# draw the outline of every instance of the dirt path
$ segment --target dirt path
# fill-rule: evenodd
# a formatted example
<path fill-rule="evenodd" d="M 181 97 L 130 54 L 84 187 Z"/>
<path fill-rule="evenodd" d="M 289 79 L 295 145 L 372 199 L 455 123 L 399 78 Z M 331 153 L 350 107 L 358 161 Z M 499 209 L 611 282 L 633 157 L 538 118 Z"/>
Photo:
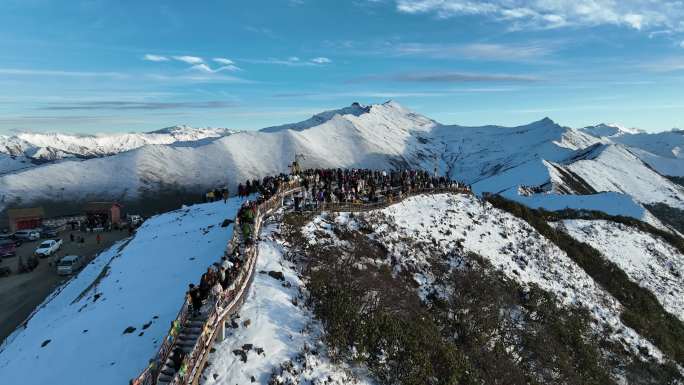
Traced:
<path fill-rule="evenodd" d="M 7 266 L 11 268 L 13 273 L 8 277 L 0 278 L 0 330 L 0 343 L 15 330 L 48 295 L 63 282 L 71 277 L 57 275 L 55 266 L 48 266 L 52 258 L 41 259 L 38 267 L 33 272 L 22 274 L 16 274 L 19 256 L 26 260 L 33 252 L 38 245 L 40 241 L 26 243 L 17 249 L 17 257 L 3 259 L 0 266 Z M 54 258 L 58 259 L 66 255 L 79 255 L 85 257 L 87 262 L 91 261 L 98 253 L 109 247 L 117 241 L 127 237 L 129 233 L 116 231 L 99 233 L 102 238 L 99 246 L 96 241 L 96 234 L 83 233 L 76 231 L 75 236 L 84 236 L 85 240 L 83 244 L 69 241 L 70 232 L 61 233 L 60 237 L 64 240 L 64 245 Z"/>

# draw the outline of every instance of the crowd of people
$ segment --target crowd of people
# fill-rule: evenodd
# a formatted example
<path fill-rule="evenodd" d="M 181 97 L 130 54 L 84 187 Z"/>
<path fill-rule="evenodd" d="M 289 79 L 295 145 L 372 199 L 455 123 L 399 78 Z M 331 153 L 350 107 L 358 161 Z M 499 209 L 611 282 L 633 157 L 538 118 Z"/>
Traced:
<path fill-rule="evenodd" d="M 303 191 L 295 197 L 295 209 L 299 209 L 301 203 L 319 205 L 323 203 L 344 203 L 348 202 L 369 203 L 376 203 L 384 199 L 394 199 L 406 194 L 426 189 L 457 187 L 465 188 L 464 184 L 452 181 L 445 177 L 434 176 L 423 170 L 384 171 L 365 169 L 309 169 L 298 174 Z"/>
<path fill-rule="evenodd" d="M 218 201 L 222 199 L 226 202 L 229 196 L 229 192 L 228 188 L 216 188 L 214 189 L 209 191 L 205 193 L 204 200 L 205 203 Z"/>
<path fill-rule="evenodd" d="M 298 211 L 307 207 L 319 207 L 324 203 L 373 203 L 397 200 L 406 194 L 427 189 L 457 188 L 469 192 L 470 186 L 443 176 L 435 176 L 423 170 L 386 171 L 366 169 L 312 169 L 302 170 L 293 167 L 293 173 L 268 176 L 261 180 L 255 179 L 238 184 L 237 193 L 238 197 L 245 199 L 238 213 L 239 226 L 246 244 L 253 242 L 253 228 L 257 208 L 261 203 L 280 191 L 281 187 L 302 187 L 294 196 L 294 209 Z M 250 200 L 248 198 L 253 195 L 257 197 Z M 217 189 L 216 191 L 228 191 Z"/>
<path fill-rule="evenodd" d="M 202 307 L 208 301 L 214 304 L 220 296 L 235 280 L 244 261 L 244 257 L 240 255 L 236 247 L 235 251 L 222 258 L 220 263 L 215 263 L 207 269 L 207 270 L 201 277 L 199 285 L 189 284 L 189 288 L 187 294 L 191 307 L 191 312 L 193 316 L 199 315 Z"/>

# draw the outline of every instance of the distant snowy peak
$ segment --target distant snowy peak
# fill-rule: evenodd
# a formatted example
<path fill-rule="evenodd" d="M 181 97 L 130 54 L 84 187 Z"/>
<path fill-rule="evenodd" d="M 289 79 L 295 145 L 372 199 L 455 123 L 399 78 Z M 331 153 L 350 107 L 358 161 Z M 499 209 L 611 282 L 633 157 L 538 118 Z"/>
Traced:
<path fill-rule="evenodd" d="M 325 123 L 337 116 L 343 116 L 348 115 L 357 116 L 370 112 L 371 107 L 362 105 L 354 101 L 350 106 L 339 109 L 325 111 L 314 115 L 309 119 L 299 122 L 264 128 L 260 131 L 265 132 L 275 132 L 283 130 L 287 130 L 302 131 Z"/>
<path fill-rule="evenodd" d="M 163 144 L 167 145 L 182 142 L 196 141 L 224 137 L 235 133 L 238 131 L 224 128 L 194 128 L 187 126 L 175 126 L 147 133 L 107 134 L 88 135 L 82 134 L 38 133 L 20 133 L 10 136 L 0 136 L 0 152 L 14 157 L 21 156 L 42 161 L 53 161 L 73 157 L 88 158 L 112 155 L 142 147 L 148 145 Z"/>
<path fill-rule="evenodd" d="M 227 128 L 213 128 L 209 127 L 205 128 L 195 128 L 185 125 L 179 125 L 148 132 L 145 134 L 152 135 L 168 135 L 180 141 L 189 141 L 210 138 L 216 138 L 231 135 L 241 131 Z"/>
<path fill-rule="evenodd" d="M 339 109 L 325 111 L 314 115 L 310 118 L 300 122 L 269 127 L 262 129 L 261 132 L 276 132 L 284 130 L 288 130 L 301 131 L 321 125 L 337 118 L 345 119 L 349 120 L 355 117 L 360 118 L 370 115 L 374 117 L 371 120 L 413 121 L 418 128 L 425 125 L 434 125 L 435 122 L 421 115 L 416 114 L 405 108 L 396 102 L 391 100 L 381 104 L 365 105 L 355 102 L 349 106 Z"/>
<path fill-rule="evenodd" d="M 628 134 L 640 134 L 645 132 L 641 130 L 634 128 L 628 128 L 615 124 L 607 124 L 603 123 L 593 126 L 588 126 L 579 130 L 598 138 L 605 137 L 613 137 L 620 136 Z"/>

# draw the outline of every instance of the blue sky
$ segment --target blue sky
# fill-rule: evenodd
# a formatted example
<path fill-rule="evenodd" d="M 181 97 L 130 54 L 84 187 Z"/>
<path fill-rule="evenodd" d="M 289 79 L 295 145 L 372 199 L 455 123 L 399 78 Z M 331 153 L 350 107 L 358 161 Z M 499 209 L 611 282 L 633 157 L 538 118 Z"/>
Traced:
<path fill-rule="evenodd" d="M 322 110 L 342 107 L 357 101 L 367 105 L 391 99 L 441 122 L 468 125 L 496 124 L 521 125 L 548 116 L 564 125 L 577 126 L 608 122 L 655 131 L 684 126 L 684 5 L 679 1 L 623 0 L 483 0 L 334 0 L 170 1 L 92 0 L 88 1 L 2 0 L 0 12 L 0 135 L 20 131 L 116 132 L 147 131 L 178 124 L 251 129 L 300 120 Z"/>

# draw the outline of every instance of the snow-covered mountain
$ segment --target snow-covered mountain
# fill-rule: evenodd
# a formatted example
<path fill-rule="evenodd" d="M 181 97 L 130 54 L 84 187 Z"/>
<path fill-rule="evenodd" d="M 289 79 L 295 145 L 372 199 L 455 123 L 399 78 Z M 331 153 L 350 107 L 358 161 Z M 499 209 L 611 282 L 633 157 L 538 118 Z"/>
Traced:
<path fill-rule="evenodd" d="M 336 115 L 342 115 L 340 116 L 348 115 L 359 116 L 370 111 L 370 107 L 366 106 L 363 106 L 356 102 L 349 106 L 339 109 L 326 111 L 316 114 L 305 121 L 269 127 L 261 129 L 262 132 L 275 132 L 288 129 L 300 131 L 322 124 L 330 120 Z"/>
<path fill-rule="evenodd" d="M 217 138 L 233 134 L 235 130 L 223 128 L 194 128 L 187 126 L 176 126 L 145 133 L 108 134 L 88 135 L 49 133 L 21 133 L 10 136 L 0 136 L 0 174 L 43 163 L 52 162 L 70 158 L 90 158 L 108 156 L 135 149 L 148 145 L 159 144 L 169 145 L 181 142 L 194 142 L 206 139 Z"/>
<path fill-rule="evenodd" d="M 645 133 L 644 131 L 634 128 L 628 128 L 615 124 L 608 124 L 603 123 L 593 126 L 588 126 L 581 129 L 581 131 L 596 137 L 613 137 L 632 134 L 636 134 Z"/>
<path fill-rule="evenodd" d="M 623 214 L 649 219 L 641 204 L 664 203 L 680 209 L 684 208 L 684 189 L 662 175 L 678 176 L 684 174 L 684 165 L 680 148 L 684 142 L 684 135 L 679 131 L 657 134 L 635 133 L 631 130 L 602 132 L 611 135 L 598 137 L 601 130 L 575 129 L 561 126 L 548 118 L 519 127 L 482 126 L 474 127 L 441 124 L 390 101 L 383 104 L 364 106 L 357 103 L 343 109 L 324 112 L 302 122 L 257 131 L 233 133 L 207 141 L 197 140 L 182 144 L 177 141 L 220 135 L 214 131 L 181 135 L 176 129 L 142 135 L 146 138 L 160 136 L 172 144 L 145 144 L 136 149 L 110 156 L 84 160 L 52 163 L 0 175 L 0 210 L 20 202 L 101 199 L 135 200 L 147 193 L 174 189 L 198 193 L 207 188 L 228 185 L 231 190 L 241 181 L 287 171 L 296 154 L 303 155 L 303 167 L 360 167 L 383 168 L 411 167 L 437 171 L 471 184 L 477 193 L 493 192 L 540 207 L 565 207 L 605 208 L 613 214 Z M 114 150 L 125 148 L 120 140 L 119 145 L 99 146 Z M 72 152 L 73 148 L 62 144 L 61 150 Z M 97 143 L 97 136 L 89 139 Z M 94 144 L 87 148 L 101 148 Z"/>

